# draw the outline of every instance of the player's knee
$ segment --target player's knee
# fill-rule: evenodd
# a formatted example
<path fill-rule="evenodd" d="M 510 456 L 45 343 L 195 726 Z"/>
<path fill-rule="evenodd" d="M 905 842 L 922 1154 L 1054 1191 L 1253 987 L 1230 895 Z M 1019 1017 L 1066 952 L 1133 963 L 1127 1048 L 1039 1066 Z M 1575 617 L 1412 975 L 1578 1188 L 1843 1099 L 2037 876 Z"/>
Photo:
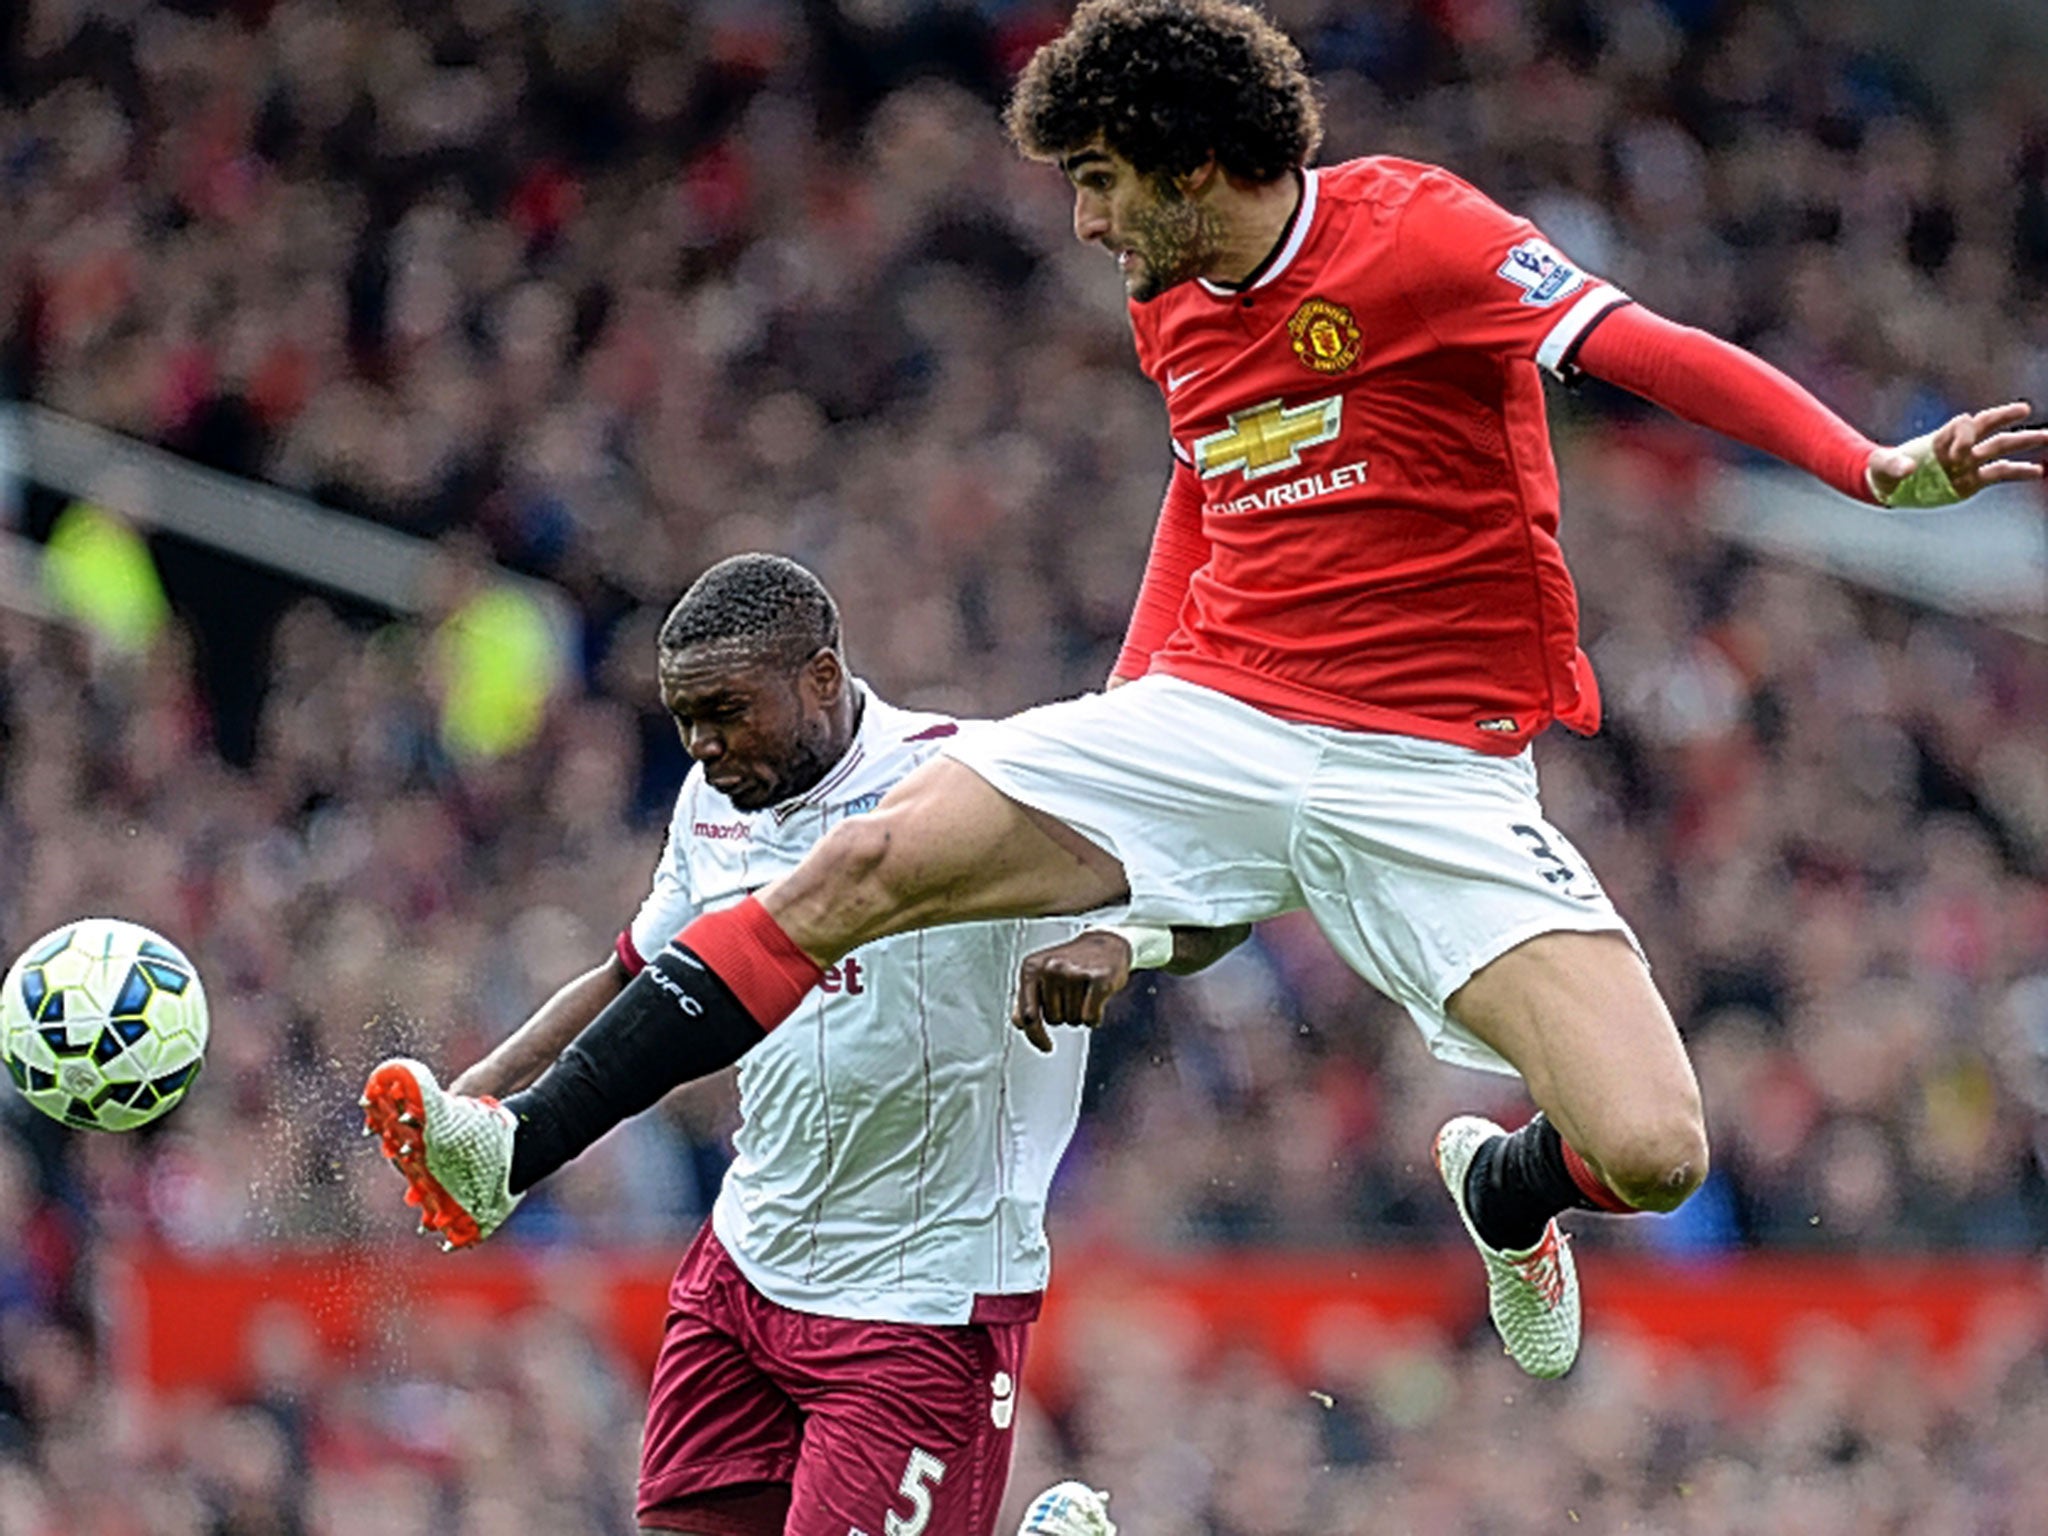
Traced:
<path fill-rule="evenodd" d="M 817 889 L 836 913 L 862 926 L 915 908 L 930 895 L 929 859 L 920 856 L 914 827 L 906 826 L 901 810 L 882 810 L 847 820 L 827 833 L 806 863 L 815 866 Z"/>
<path fill-rule="evenodd" d="M 1650 1114 L 1614 1131 L 1594 1156 L 1603 1180 L 1623 1200 L 1636 1209 L 1660 1212 L 1675 1209 L 1706 1179 L 1710 1155 L 1703 1120 L 1696 1110 L 1677 1107 L 1667 1112 Z"/>
<path fill-rule="evenodd" d="M 820 839 L 809 859 L 824 882 L 847 897 L 865 898 L 868 903 L 887 896 L 892 882 L 891 854 L 893 840 L 887 815 L 879 814 L 847 819 Z"/>

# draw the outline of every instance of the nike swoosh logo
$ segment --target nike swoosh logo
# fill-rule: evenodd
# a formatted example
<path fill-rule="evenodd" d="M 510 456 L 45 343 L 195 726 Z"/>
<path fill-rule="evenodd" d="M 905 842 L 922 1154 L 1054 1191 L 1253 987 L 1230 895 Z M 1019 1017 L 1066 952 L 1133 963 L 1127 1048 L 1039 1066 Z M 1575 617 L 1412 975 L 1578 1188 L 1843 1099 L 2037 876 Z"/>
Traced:
<path fill-rule="evenodd" d="M 1199 368 L 1177 375 L 1168 369 L 1165 381 L 1168 394 L 1176 392 L 1183 386 L 1201 375 L 1205 370 Z"/>

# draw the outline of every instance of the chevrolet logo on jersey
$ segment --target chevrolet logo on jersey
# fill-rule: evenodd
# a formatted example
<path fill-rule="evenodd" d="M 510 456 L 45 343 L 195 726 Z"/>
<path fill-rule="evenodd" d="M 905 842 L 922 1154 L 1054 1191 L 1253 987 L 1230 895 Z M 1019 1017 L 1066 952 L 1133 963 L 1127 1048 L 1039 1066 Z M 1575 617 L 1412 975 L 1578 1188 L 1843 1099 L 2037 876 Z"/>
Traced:
<path fill-rule="evenodd" d="M 1206 479 L 1237 469 L 1248 480 L 1299 466 L 1301 450 L 1335 439 L 1341 426 L 1342 395 L 1289 407 L 1277 399 L 1229 415 L 1228 428 L 1194 440 L 1193 456 L 1200 476 Z"/>

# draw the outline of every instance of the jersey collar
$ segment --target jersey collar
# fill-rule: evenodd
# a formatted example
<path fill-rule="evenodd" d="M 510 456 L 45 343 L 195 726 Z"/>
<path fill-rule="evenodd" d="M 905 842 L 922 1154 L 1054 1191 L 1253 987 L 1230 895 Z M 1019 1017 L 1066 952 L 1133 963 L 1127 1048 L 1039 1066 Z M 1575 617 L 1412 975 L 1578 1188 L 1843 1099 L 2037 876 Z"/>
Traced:
<path fill-rule="evenodd" d="M 1206 278 L 1196 278 L 1197 283 L 1213 297 L 1232 298 L 1265 287 L 1287 270 L 1305 242 L 1316 212 L 1319 173 L 1312 168 L 1300 172 L 1303 182 L 1301 195 L 1293 215 L 1276 248 L 1244 282 L 1235 285 L 1218 283 Z"/>
<path fill-rule="evenodd" d="M 869 757 L 869 738 L 878 726 L 878 716 L 884 713 L 871 689 L 859 679 L 851 679 L 858 700 L 860 717 L 853 740 L 841 757 L 818 782 L 802 793 L 772 807 L 770 812 L 779 826 L 803 809 L 822 803 L 836 791 L 843 787 Z"/>

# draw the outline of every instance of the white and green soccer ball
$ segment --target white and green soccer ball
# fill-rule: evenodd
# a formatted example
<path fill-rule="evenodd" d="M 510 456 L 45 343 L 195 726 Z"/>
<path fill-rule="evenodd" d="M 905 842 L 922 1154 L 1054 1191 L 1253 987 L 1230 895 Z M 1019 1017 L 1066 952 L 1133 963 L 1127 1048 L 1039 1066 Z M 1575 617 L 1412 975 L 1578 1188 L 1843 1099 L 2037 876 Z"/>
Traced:
<path fill-rule="evenodd" d="M 0 1057 L 12 1082 L 32 1106 L 69 1126 L 112 1131 L 133 1130 L 164 1114 L 181 1100 L 201 1068 L 210 1022 L 204 991 L 193 963 L 174 945 L 146 927 L 120 919 L 90 918 L 60 927 L 29 946 L 8 970 L 0 998 Z"/>

